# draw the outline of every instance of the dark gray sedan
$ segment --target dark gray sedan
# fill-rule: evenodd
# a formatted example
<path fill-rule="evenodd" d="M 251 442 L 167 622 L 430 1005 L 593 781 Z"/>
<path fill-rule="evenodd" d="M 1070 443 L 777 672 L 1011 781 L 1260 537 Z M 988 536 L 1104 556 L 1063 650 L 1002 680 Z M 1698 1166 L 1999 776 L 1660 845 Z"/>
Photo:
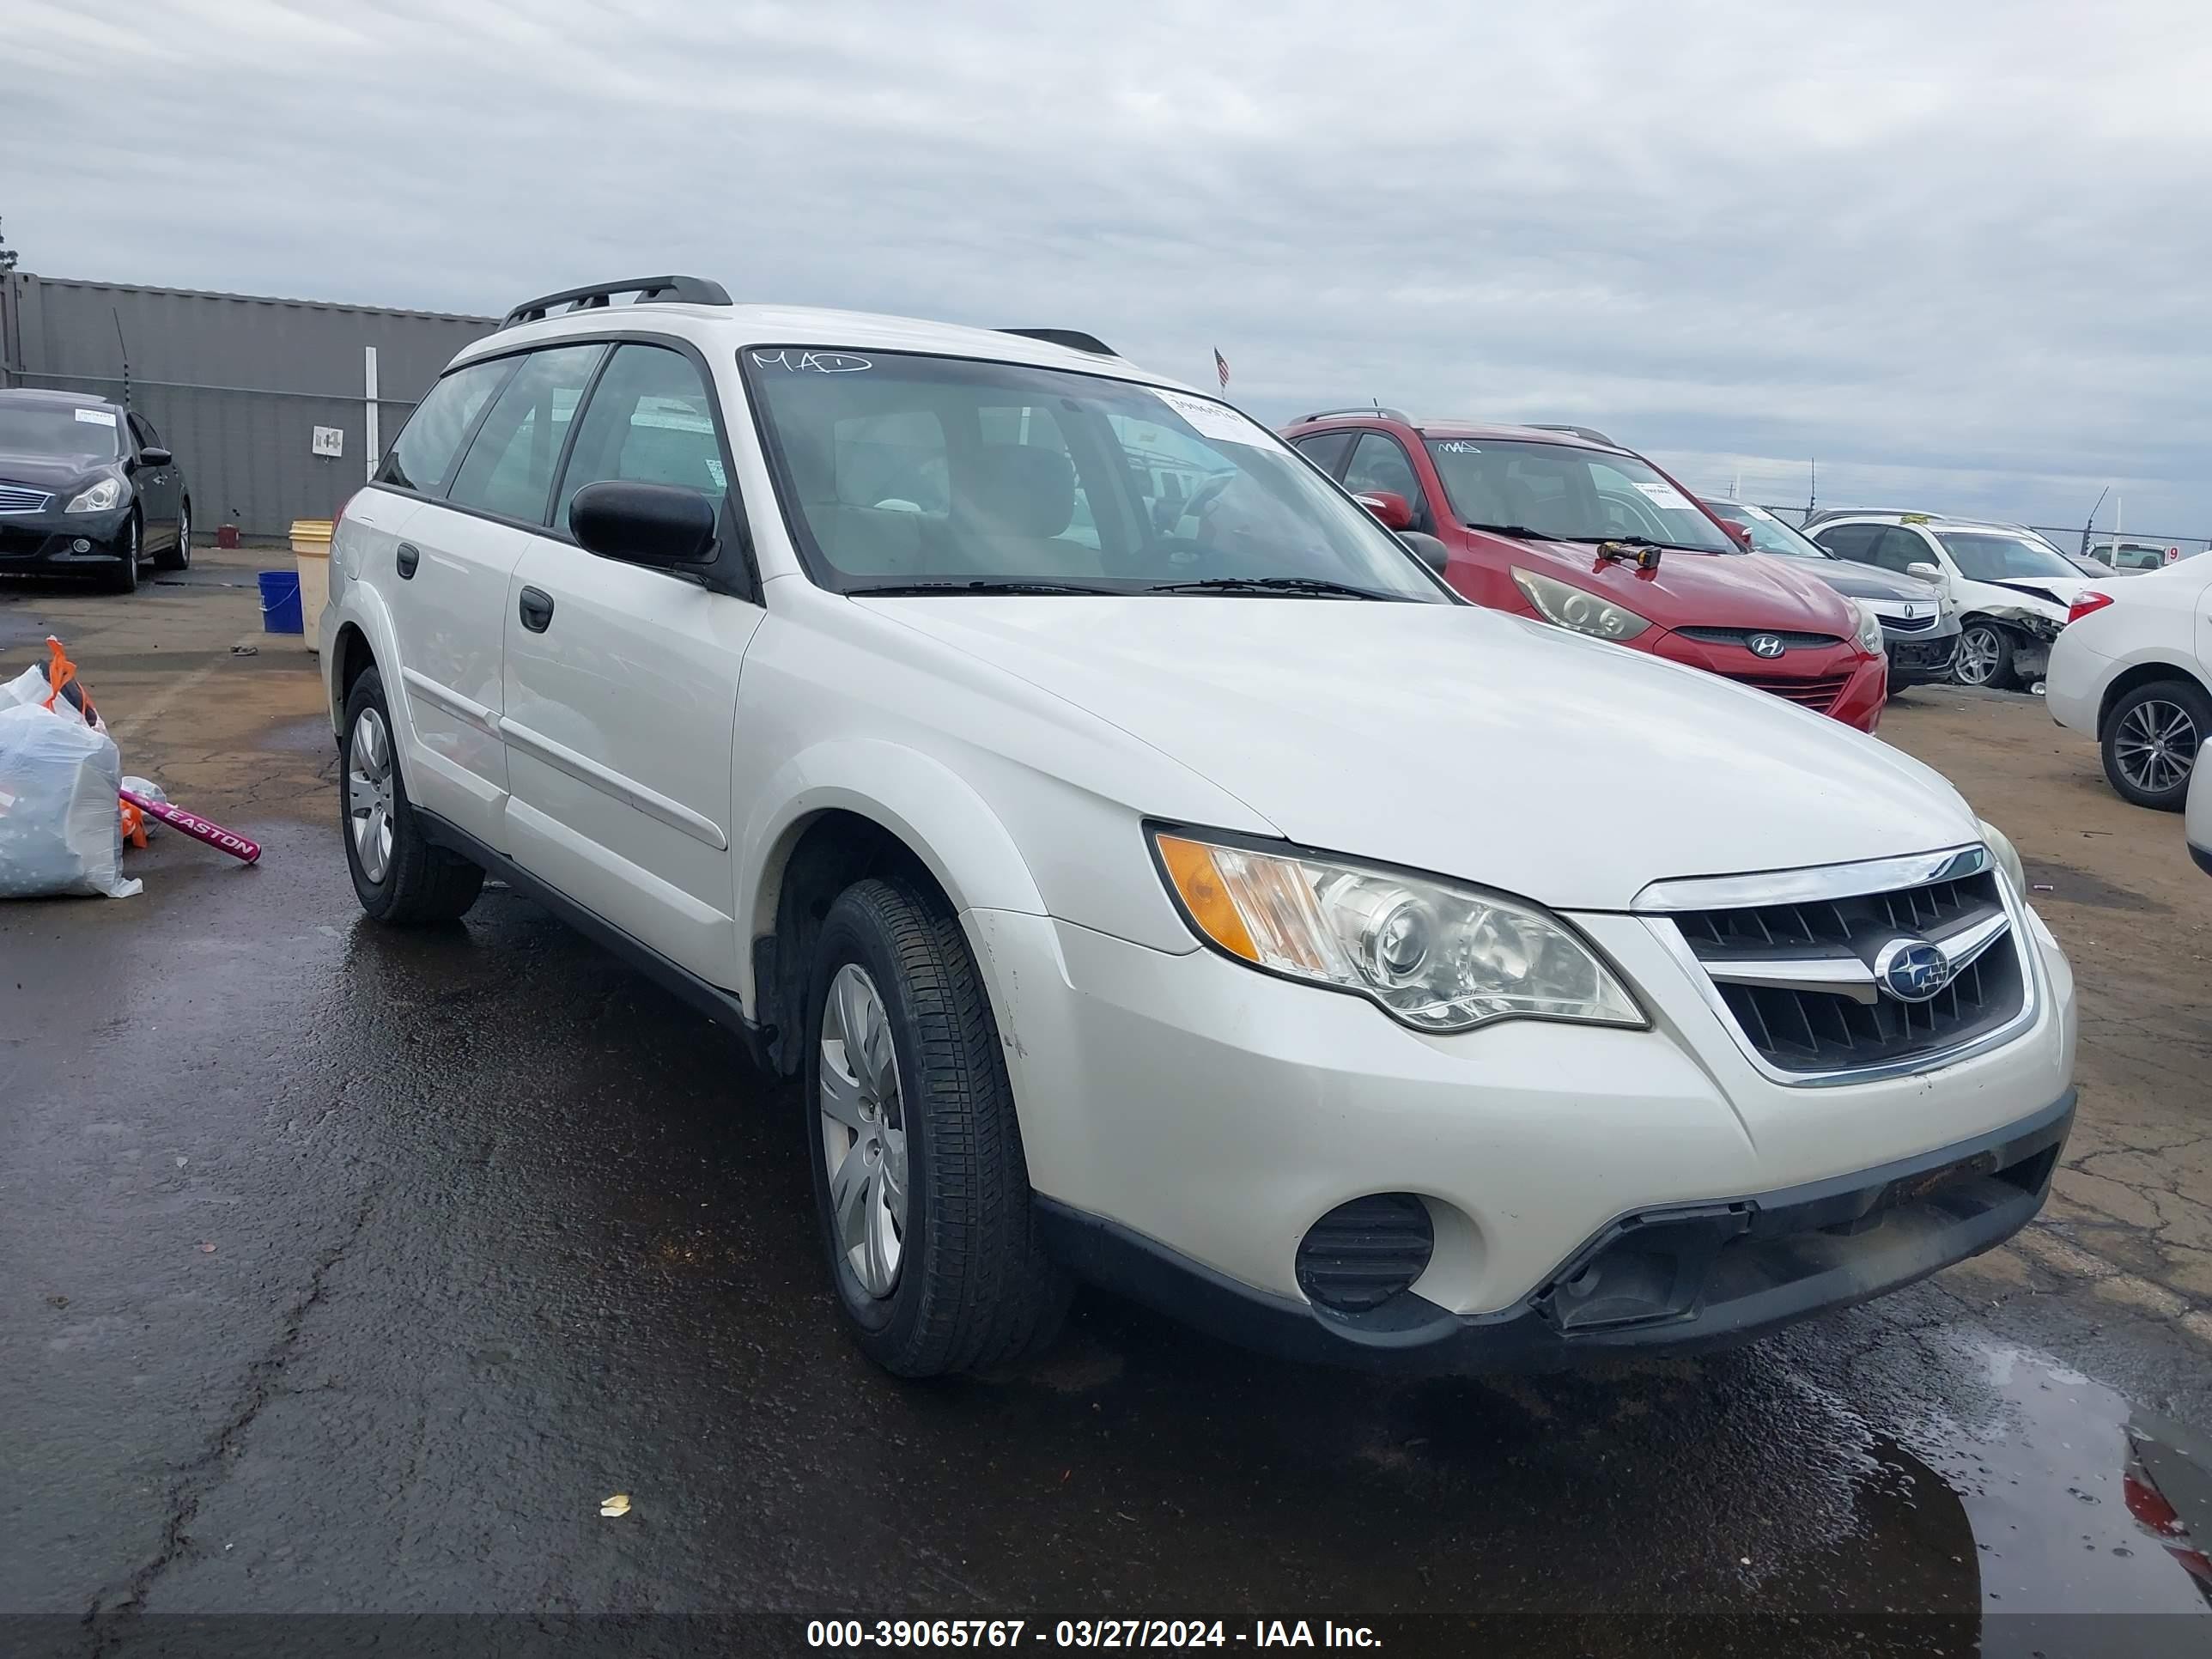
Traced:
<path fill-rule="evenodd" d="M 159 568 L 182 568 L 190 562 L 191 502 L 182 470 L 146 418 L 96 396 L 40 389 L 0 389 L 0 570 L 92 575 L 112 592 L 135 592 L 142 564 L 149 559 Z"/>
<path fill-rule="evenodd" d="M 1888 687 L 1893 693 L 1907 686 L 1948 680 L 1961 631 L 1955 611 L 1948 611 L 1941 592 L 1929 583 L 1870 566 L 1838 559 L 1774 514 L 1748 503 L 1708 498 L 1702 503 L 1757 551 L 1806 561 L 1813 566 L 1812 573 L 1837 591 L 1866 605 L 1881 622 L 1888 662 Z"/>

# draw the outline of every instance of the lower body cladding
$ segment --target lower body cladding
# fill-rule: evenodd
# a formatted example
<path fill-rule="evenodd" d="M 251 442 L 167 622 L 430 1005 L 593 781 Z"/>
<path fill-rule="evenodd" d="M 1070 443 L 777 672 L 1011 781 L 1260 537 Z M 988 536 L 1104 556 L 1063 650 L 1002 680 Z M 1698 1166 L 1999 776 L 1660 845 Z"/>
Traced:
<path fill-rule="evenodd" d="M 113 568 L 125 556 L 131 514 L 128 506 L 106 512 L 68 514 L 49 512 L 29 514 L 0 514 L 0 570 L 27 568 L 64 572 L 80 567 L 88 571 Z"/>
<path fill-rule="evenodd" d="M 1170 956 L 1039 916 L 972 911 L 965 918 L 994 995 L 1043 1237 L 1079 1275 L 1243 1344 L 1303 1360 L 1427 1370 L 1552 1370 L 1626 1351 L 1685 1350 L 1737 1341 L 1818 1311 L 1866 1300 L 2002 1243 L 2037 1213 L 2072 1120 L 2073 984 L 2063 956 L 2021 938 L 2035 991 L 2033 1018 L 2009 1041 L 1927 1072 L 1825 1088 L 1780 1085 L 1761 1072 L 1645 917 L 1573 917 L 1630 977 L 1654 1023 L 1643 1031 L 1519 1020 L 1445 1038 L 1406 1030 L 1364 1000 L 1271 978 L 1205 951 Z"/>
<path fill-rule="evenodd" d="M 1960 630 L 1954 621 L 1947 634 L 1886 632 L 1889 689 L 1893 691 L 1917 685 L 1943 683 L 1951 678 L 1960 639 Z"/>

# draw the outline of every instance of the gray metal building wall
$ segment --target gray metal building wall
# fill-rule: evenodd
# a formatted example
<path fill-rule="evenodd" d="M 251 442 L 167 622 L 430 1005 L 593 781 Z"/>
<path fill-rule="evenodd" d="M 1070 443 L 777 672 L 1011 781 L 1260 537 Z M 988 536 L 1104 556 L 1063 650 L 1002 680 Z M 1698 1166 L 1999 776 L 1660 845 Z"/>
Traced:
<path fill-rule="evenodd" d="M 377 349 L 379 441 L 387 447 L 415 404 L 459 348 L 493 330 L 495 319 L 50 278 L 19 272 L 0 275 L 0 383 L 91 392 L 123 402 L 125 349 L 127 345 L 131 406 L 153 423 L 186 472 L 197 527 L 207 532 L 228 521 L 249 537 L 283 537 L 295 518 L 326 518 L 364 479 L 370 465 L 364 347 Z M 343 454 L 335 459 L 312 453 L 313 428 L 339 428 Z"/>

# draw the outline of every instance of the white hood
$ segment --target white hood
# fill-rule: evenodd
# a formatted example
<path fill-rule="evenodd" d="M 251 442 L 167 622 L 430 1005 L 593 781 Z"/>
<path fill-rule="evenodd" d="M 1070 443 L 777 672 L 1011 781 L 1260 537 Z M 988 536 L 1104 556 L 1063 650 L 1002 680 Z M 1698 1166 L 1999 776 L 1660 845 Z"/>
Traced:
<path fill-rule="evenodd" d="M 1933 849 L 1977 839 L 1975 817 L 1940 775 L 1881 742 L 1765 694 L 1635 652 L 1478 607 L 1240 598 L 975 597 L 863 600 L 864 604 L 1119 726 L 1236 796 L 1287 838 L 1311 847 L 1446 873 L 1568 908 L 1619 909 L 1652 879 L 1802 866 Z"/>

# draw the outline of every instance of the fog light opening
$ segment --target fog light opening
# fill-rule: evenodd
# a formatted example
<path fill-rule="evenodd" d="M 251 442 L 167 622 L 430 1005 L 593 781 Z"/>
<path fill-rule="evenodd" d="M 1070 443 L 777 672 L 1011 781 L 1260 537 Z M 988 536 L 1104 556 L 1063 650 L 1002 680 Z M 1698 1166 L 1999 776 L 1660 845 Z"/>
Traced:
<path fill-rule="evenodd" d="M 1419 1198 L 1406 1193 L 1370 1194 L 1335 1207 L 1316 1222 L 1301 1242 L 1296 1259 L 1297 1283 L 1313 1303 L 1340 1313 L 1357 1314 L 1370 1311 L 1407 1291 L 1426 1269 L 1434 1248 L 1433 1229 L 1428 1209 Z"/>

